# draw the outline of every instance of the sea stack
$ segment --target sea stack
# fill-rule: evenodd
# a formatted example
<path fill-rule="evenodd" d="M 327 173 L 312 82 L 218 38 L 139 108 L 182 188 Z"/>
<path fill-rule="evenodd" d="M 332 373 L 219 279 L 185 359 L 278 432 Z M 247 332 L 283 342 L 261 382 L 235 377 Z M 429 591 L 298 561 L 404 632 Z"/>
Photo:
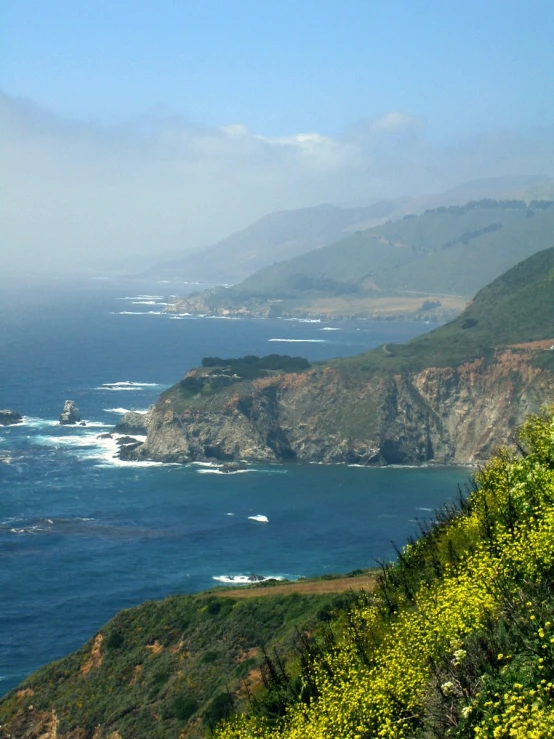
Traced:
<path fill-rule="evenodd" d="M 12 410 L 5 409 L 0 411 L 0 426 L 6 426 L 16 424 L 22 422 L 22 416 L 18 413 Z"/>
<path fill-rule="evenodd" d="M 79 409 L 73 400 L 66 400 L 64 406 L 62 413 L 60 416 L 59 423 L 62 425 L 70 425 L 75 424 L 81 422 L 81 418 Z"/>

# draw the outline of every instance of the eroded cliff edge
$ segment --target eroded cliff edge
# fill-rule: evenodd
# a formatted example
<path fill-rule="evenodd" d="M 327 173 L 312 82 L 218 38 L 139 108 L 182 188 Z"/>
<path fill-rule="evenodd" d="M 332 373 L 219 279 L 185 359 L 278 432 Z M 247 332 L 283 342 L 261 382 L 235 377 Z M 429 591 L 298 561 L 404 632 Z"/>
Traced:
<path fill-rule="evenodd" d="M 132 453 L 134 458 L 183 463 L 206 460 L 291 461 L 362 464 L 419 464 L 432 461 L 443 464 L 472 464 L 489 457 L 492 449 L 509 441 L 514 428 L 529 414 L 554 398 L 554 374 L 550 371 L 533 366 L 533 356 L 544 348 L 519 348 L 499 350 L 491 363 L 482 358 L 456 367 L 428 368 L 421 371 L 390 375 L 374 374 L 365 379 L 351 377 L 338 366 L 331 365 L 296 374 L 285 374 L 236 384 L 218 391 L 212 396 L 187 397 L 178 384 L 163 394 L 145 420 L 147 424 L 147 441 Z"/>
<path fill-rule="evenodd" d="M 147 429 L 147 442 L 129 451 L 129 456 L 172 462 L 207 460 L 290 461 L 369 464 L 419 464 L 432 461 L 443 464 L 471 464 L 487 458 L 495 447 L 509 442 L 514 429 L 528 415 L 554 399 L 554 247 L 524 260 L 479 292 L 458 319 L 402 345 L 388 344 L 358 356 L 339 359 L 301 371 L 291 364 L 299 358 L 277 357 L 276 370 L 264 371 L 264 376 L 254 378 L 244 360 L 219 360 L 218 366 L 191 370 L 186 378 L 163 394 L 144 419 Z"/>

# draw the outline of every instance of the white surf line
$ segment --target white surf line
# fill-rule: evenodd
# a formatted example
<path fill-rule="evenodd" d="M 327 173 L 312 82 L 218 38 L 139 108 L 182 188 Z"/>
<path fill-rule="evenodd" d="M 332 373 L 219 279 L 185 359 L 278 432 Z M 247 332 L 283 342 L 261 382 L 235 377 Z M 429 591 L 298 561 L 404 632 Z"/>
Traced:
<path fill-rule="evenodd" d="M 279 338 L 269 338 L 268 342 L 294 343 L 326 343 L 326 339 L 301 339 Z"/>

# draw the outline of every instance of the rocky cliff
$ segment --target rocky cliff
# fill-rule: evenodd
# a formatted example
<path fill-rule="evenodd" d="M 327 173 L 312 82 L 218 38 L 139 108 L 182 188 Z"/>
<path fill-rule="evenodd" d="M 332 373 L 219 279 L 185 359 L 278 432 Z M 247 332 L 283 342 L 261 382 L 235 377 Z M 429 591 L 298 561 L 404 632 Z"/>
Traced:
<path fill-rule="evenodd" d="M 148 435 L 145 443 L 130 453 L 134 457 L 184 463 L 198 460 L 298 461 L 309 462 L 373 464 L 418 464 L 428 462 L 447 464 L 473 464 L 488 457 L 492 449 L 509 441 L 514 429 L 528 413 L 537 411 L 554 397 L 554 373 L 534 365 L 534 357 L 547 348 L 548 342 L 538 343 L 498 350 L 493 360 L 481 358 L 455 367 L 438 367 L 396 374 L 372 373 L 366 378 L 354 377 L 338 363 L 295 374 L 284 374 L 241 383 L 190 397 L 178 385 L 163 394 L 146 418 Z"/>
<path fill-rule="evenodd" d="M 290 372 L 286 362 L 281 368 L 285 371 L 251 379 L 249 373 L 218 365 L 217 370 L 193 369 L 183 381 L 164 393 L 145 419 L 147 426 L 147 442 L 129 450 L 129 455 L 165 461 L 186 462 L 203 459 L 265 461 L 296 460 L 310 462 L 373 464 L 415 464 L 429 462 L 469 465 L 489 456 L 493 448 L 509 441 L 514 429 L 529 412 L 538 411 L 543 403 L 552 402 L 554 385 L 554 248 L 546 249 L 520 263 L 482 289 L 458 318 L 403 345 L 388 344 L 356 357 L 337 359 L 302 372 Z M 217 359 L 220 365 L 232 363 L 240 369 L 241 362 Z"/>

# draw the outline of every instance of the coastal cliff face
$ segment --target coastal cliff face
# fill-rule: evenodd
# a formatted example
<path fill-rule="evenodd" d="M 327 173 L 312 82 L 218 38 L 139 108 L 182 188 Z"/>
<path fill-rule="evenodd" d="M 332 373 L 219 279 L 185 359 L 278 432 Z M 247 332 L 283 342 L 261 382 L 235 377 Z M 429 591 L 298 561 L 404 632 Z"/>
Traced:
<path fill-rule="evenodd" d="M 371 373 L 365 378 L 345 372 L 339 363 L 296 374 L 287 373 L 239 383 L 211 392 L 187 396 L 178 384 L 163 394 L 145 419 L 148 433 L 146 442 L 130 452 L 129 457 L 181 463 L 206 460 L 292 461 L 378 465 L 435 463 L 467 465 L 486 459 L 494 448 L 510 441 L 514 429 L 529 412 L 536 412 L 553 397 L 554 376 L 550 371 L 533 367 L 534 347 L 515 347 L 498 351 L 493 361 L 481 359 L 457 367 L 435 368 L 397 374 Z"/>

